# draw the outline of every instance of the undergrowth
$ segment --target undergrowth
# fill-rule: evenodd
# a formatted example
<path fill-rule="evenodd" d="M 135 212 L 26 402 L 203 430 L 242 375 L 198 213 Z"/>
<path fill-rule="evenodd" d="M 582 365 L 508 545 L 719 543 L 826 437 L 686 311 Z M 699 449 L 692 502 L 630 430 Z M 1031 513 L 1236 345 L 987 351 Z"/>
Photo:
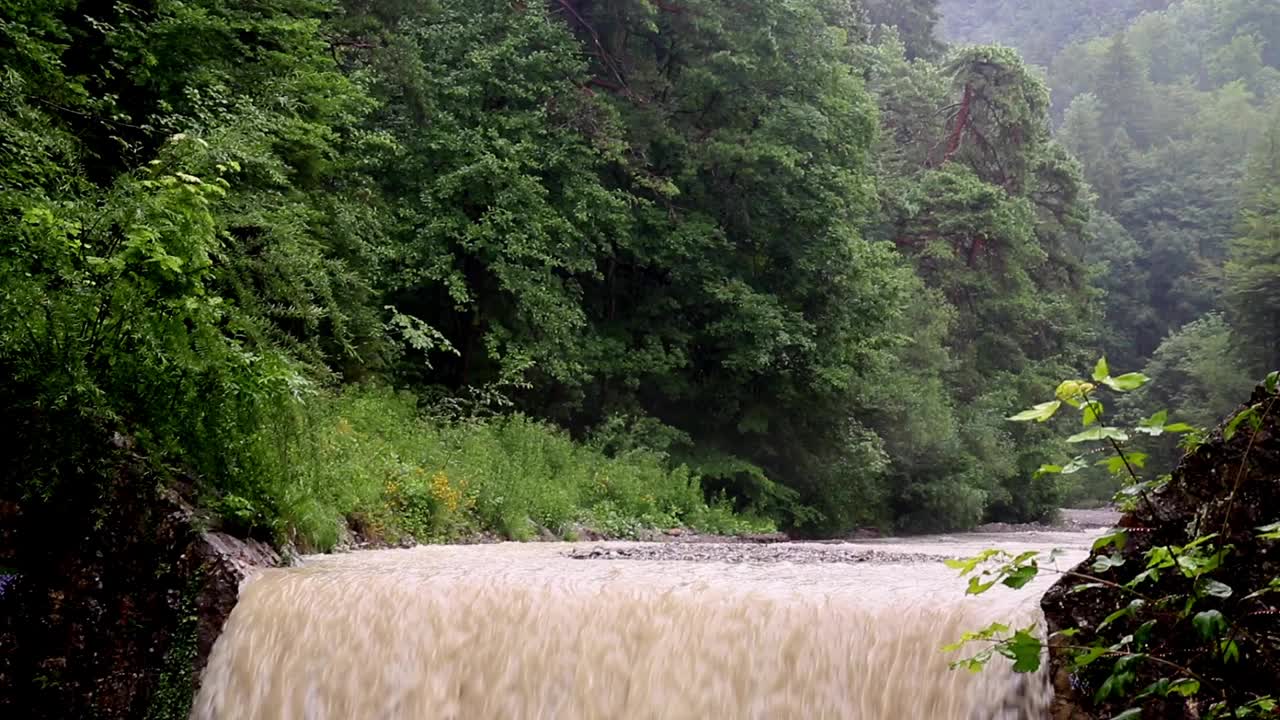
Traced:
<path fill-rule="evenodd" d="M 735 513 L 728 502 L 707 502 L 699 485 L 684 466 L 671 467 L 664 455 L 649 450 L 630 450 L 610 456 L 595 447 L 573 441 L 565 432 L 521 415 L 493 418 L 450 419 L 425 412 L 411 396 L 385 389 L 363 388 L 340 394 L 311 396 L 296 407 L 296 416 L 266 428 L 260 441 L 269 451 L 270 462 L 259 468 L 260 477 L 242 493 L 226 493 L 216 502 L 223 515 L 252 529 L 264 529 L 305 549 L 330 550 L 340 541 L 344 523 L 379 541 L 447 541 L 488 534 L 519 541 L 551 536 L 573 540 L 588 531 L 614 537 L 637 537 L 649 530 L 683 527 L 720 534 L 772 530 L 770 522 Z"/>

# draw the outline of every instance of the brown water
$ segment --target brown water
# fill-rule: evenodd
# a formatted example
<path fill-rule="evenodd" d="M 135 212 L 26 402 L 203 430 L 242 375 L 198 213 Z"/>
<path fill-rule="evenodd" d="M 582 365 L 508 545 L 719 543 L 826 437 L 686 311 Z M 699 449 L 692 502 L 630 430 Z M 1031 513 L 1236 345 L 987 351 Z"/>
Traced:
<path fill-rule="evenodd" d="M 1026 533 L 1017 535 L 935 538 L 902 543 L 877 542 L 859 547 L 903 555 L 898 563 L 820 562 L 838 546 L 796 545 L 795 561 L 740 563 L 613 559 L 577 560 L 566 555 L 584 547 L 628 548 L 626 544 L 515 544 L 425 547 L 309 558 L 299 567 L 266 571 L 248 583 L 210 659 L 192 715 L 195 720 L 304 720 L 707 718 L 1009 719 L 1039 717 L 1048 698 L 1043 679 L 1016 676 L 1001 664 L 979 674 L 949 670 L 940 646 L 995 619 L 1035 622 L 1037 600 L 1052 578 L 1046 578 L 1019 592 L 999 588 L 982 597 L 964 597 L 962 581 L 930 555 L 959 556 L 996 544 L 1013 549 L 1073 548 L 1059 563 L 1063 568 L 1081 558 L 1090 536 L 1084 533 Z"/>

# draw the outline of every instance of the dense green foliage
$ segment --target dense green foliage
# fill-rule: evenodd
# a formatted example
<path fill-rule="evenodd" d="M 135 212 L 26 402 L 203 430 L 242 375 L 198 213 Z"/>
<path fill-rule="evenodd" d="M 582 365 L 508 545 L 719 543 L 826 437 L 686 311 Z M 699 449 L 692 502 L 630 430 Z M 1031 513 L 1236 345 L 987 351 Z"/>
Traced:
<path fill-rule="evenodd" d="M 6 422 L 25 453 L 7 468 L 6 493 L 49 496 L 85 471 L 111 430 L 133 438 L 156 462 L 193 471 L 208 499 L 234 521 L 327 546 L 339 519 L 367 515 L 393 534 L 506 533 L 729 522 L 711 502 L 817 533 L 864 525 L 924 529 L 1043 517 L 1059 503 L 1061 486 L 1033 472 L 1059 442 L 1036 428 L 1009 429 L 1000 418 L 1086 354 L 1105 315 L 1115 356 L 1145 362 L 1169 333 L 1221 306 L 1227 319 L 1196 330 L 1196 347 L 1235 348 L 1204 333 L 1266 333 L 1267 243 L 1268 194 L 1248 194 L 1254 227 L 1235 232 L 1240 160 L 1263 135 L 1272 70 L 1261 40 L 1257 66 L 1243 37 L 1266 32 L 1267 20 L 1234 1 L 1240 32 L 1209 36 L 1237 44 L 1200 82 L 1177 91 L 1196 112 L 1161 115 L 1149 35 L 1067 48 L 1061 58 L 1084 57 L 1064 97 L 1007 48 L 946 48 L 936 40 L 937 3 L 821 0 L 553 3 L 276 0 L 248 5 L 220 0 L 151 0 L 141 5 L 5 0 L 0 5 L 0 234 L 0 354 Z M 390 487 L 406 466 L 433 478 L 451 456 L 476 493 L 474 513 L 378 511 L 407 505 Z M 624 496 L 593 494 L 609 462 L 636 478 Z M 1059 144 L 1050 134 L 1055 105 L 1067 110 Z M 1258 187 L 1272 184 L 1264 157 L 1255 163 Z M 1182 156 L 1204 163 L 1193 173 L 1172 170 Z M 1194 369 L 1172 345 L 1163 361 Z"/>
<path fill-rule="evenodd" d="M 1018 49 L 1029 62 L 1045 64 L 1061 49 L 1068 44 L 1110 34 L 1144 12 L 1162 9 L 1179 0 L 939 0 L 939 8 L 943 17 L 939 32 L 946 41 L 960 44 L 1003 43 Z"/>
<path fill-rule="evenodd" d="M 1017 6 L 995 2 L 943 4 L 949 37 L 990 38 L 1022 48 L 1047 67 L 1058 139 L 1080 162 L 1097 204 L 1088 227 L 1086 256 L 1105 316 L 1099 346 L 1114 363 L 1142 367 L 1159 380 L 1160 394 L 1186 416 L 1208 422 L 1228 411 L 1239 391 L 1276 363 L 1274 216 L 1266 197 L 1275 183 L 1268 168 L 1275 151 L 1271 136 L 1280 108 L 1280 10 L 1267 0 L 1185 0 L 1151 3 L 1022 3 Z M 954 32 L 979 16 L 986 18 L 983 31 Z M 1173 463 L 1177 452 L 1169 447 L 1159 461 Z"/>
<path fill-rule="evenodd" d="M 1079 430 L 1066 441 L 1086 449 L 1068 462 L 1041 467 L 1042 474 L 1074 474 L 1106 448 L 1100 463 L 1124 481 L 1117 499 L 1128 514 L 1124 525 L 1094 540 L 1090 561 L 1065 570 L 1036 550 L 1018 554 L 996 549 L 946 563 L 968 577 L 968 594 L 983 594 L 998 584 L 1019 590 L 1044 571 L 1063 576 L 1043 601 L 1054 634 L 1048 643 L 1055 673 L 1070 673 L 1069 704 L 1079 711 L 1091 710 L 1109 717 L 1228 718 L 1274 717 L 1280 704 L 1275 698 L 1277 637 L 1256 620 L 1274 613 L 1268 597 L 1280 588 L 1276 564 L 1268 559 L 1273 542 L 1280 540 L 1280 522 L 1273 522 L 1277 498 L 1273 477 L 1277 405 L 1280 401 L 1280 371 L 1271 371 L 1243 409 L 1233 412 L 1211 436 L 1160 411 L 1128 427 L 1115 424 L 1103 401 L 1148 387 L 1149 377 L 1140 373 L 1113 374 L 1104 358 L 1097 363 L 1090 379 L 1068 379 L 1059 385 L 1052 399 L 1010 417 L 1011 421 L 1045 423 L 1057 416 L 1079 413 Z M 943 649 L 975 652 L 951 665 L 977 671 L 998 654 L 1011 659 L 1016 673 L 1039 670 L 1045 643 L 1036 624 L 1018 630 L 998 621 Z M 1188 454 L 1176 474 L 1153 475 L 1145 470 L 1151 456 L 1141 451 L 1142 441 L 1181 434 Z M 1205 334 L 1207 328 L 1197 327 L 1188 334 Z"/>

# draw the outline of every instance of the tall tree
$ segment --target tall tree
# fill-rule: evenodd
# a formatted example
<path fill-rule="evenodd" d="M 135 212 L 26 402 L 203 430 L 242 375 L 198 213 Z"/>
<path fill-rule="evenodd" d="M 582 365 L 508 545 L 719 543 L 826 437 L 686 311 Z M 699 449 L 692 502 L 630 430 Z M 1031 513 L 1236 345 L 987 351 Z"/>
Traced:
<path fill-rule="evenodd" d="M 1226 266 L 1227 294 L 1233 328 L 1241 342 L 1241 349 L 1251 369 L 1258 374 L 1280 367 L 1280 119 L 1276 119 L 1254 156 L 1249 167 L 1240 233 L 1230 244 L 1230 255 Z"/>

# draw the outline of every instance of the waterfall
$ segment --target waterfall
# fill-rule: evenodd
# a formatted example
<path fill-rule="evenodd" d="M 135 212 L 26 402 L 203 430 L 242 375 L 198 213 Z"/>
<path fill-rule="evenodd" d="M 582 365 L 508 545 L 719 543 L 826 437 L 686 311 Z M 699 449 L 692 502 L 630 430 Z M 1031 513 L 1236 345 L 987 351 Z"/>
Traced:
<path fill-rule="evenodd" d="M 1044 677 L 1015 675 L 1002 658 L 980 674 L 951 669 L 941 646 L 993 621 L 1032 623 L 1038 618 L 1037 601 L 1051 577 L 1019 592 L 1001 588 L 981 597 L 965 597 L 955 573 L 927 555 L 861 562 L 825 558 L 842 546 L 797 544 L 762 561 L 730 562 L 676 560 L 617 557 L 571 558 L 565 544 L 500 545 L 371 551 L 308 559 L 297 567 L 268 570 L 248 582 L 211 655 L 191 717 L 195 720 L 327 720 L 699 718 L 1013 719 L 1042 717 L 1049 698 Z M 792 562 L 790 548 L 808 549 Z"/>

